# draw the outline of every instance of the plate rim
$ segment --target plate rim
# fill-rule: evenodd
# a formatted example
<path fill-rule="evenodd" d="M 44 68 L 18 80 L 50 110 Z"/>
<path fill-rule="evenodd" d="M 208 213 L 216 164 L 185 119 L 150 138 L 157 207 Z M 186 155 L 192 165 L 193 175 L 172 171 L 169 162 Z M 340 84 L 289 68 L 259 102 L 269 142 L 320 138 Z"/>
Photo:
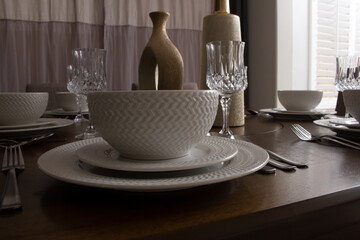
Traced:
<path fill-rule="evenodd" d="M 360 128 L 350 128 L 346 126 L 343 125 L 339 126 L 334 125 L 336 124 L 331 125 L 333 126 L 329 125 L 331 119 L 320 119 L 318 120 L 314 120 L 313 123 L 319 126 L 325 127 L 331 129 L 331 130 L 347 132 L 358 133 L 360 133 Z M 324 123 L 325 121 L 326 123 L 326 124 Z"/>
<path fill-rule="evenodd" d="M 260 109 L 259 112 L 267 113 L 272 114 L 284 115 L 289 116 L 309 116 L 318 115 L 316 116 L 323 115 L 332 115 L 337 113 L 336 111 L 332 110 L 314 111 L 303 112 L 285 111 L 279 111 L 273 110 L 277 108 L 266 108 L 264 109 Z"/>
<path fill-rule="evenodd" d="M 69 119 L 59 118 L 42 118 L 45 119 L 50 119 L 54 120 L 47 126 L 48 125 L 41 125 L 37 127 L 33 127 L 16 129 L 0 129 L 0 133 L 16 133 L 37 131 L 41 131 L 46 130 L 59 128 L 69 126 L 75 123 L 74 122 L 74 121 Z"/>
<path fill-rule="evenodd" d="M 0 130 L 20 129 L 23 129 L 28 128 L 41 126 L 50 124 L 55 121 L 53 119 L 50 121 L 48 120 L 52 118 L 39 118 L 34 122 L 26 124 L 9 125 L 3 126 L 0 125 Z M 45 121 L 40 121 L 42 120 L 47 120 Z"/>
<path fill-rule="evenodd" d="M 94 147 L 103 148 L 105 144 L 108 148 L 112 148 L 102 137 L 94 139 L 95 143 L 86 145 L 76 150 L 77 157 L 82 161 L 93 166 L 108 169 L 126 171 L 149 172 L 174 171 L 194 169 L 209 166 L 221 162 L 227 161 L 233 158 L 238 153 L 238 149 L 233 143 L 225 141 L 223 138 L 204 138 L 202 141 L 198 142 L 212 151 L 208 154 L 197 158 L 195 157 L 186 161 L 187 156 L 183 157 L 166 160 L 153 160 L 131 159 L 122 156 L 123 160 L 118 160 L 118 165 L 113 167 L 108 165 L 112 163 L 105 164 L 106 155 L 100 159 L 96 159 L 98 155 L 94 152 L 91 152 L 94 154 L 91 159 L 84 155 L 86 150 L 92 147 L 91 151 L 96 151 Z M 217 152 L 213 151 L 224 149 L 224 146 L 228 148 L 226 152 L 222 153 L 222 156 L 216 156 Z M 222 149 L 212 149 L 211 145 L 217 145 L 222 144 Z M 207 161 L 204 159 L 214 156 L 216 157 Z M 145 165 L 136 167 L 137 163 Z M 114 159 L 110 160 L 114 162 Z M 135 161 L 132 164 L 131 161 Z M 198 159 L 197 162 L 194 160 Z"/>

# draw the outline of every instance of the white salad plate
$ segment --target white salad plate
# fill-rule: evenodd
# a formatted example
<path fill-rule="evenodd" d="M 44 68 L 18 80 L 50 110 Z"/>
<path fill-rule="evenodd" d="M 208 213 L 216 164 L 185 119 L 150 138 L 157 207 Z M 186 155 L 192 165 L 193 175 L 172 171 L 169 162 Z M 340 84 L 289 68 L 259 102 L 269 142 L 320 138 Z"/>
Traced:
<path fill-rule="evenodd" d="M 118 152 L 111 147 L 103 138 L 97 138 L 94 143 L 85 146 L 77 150 L 76 153 L 78 157 L 81 161 L 94 166 L 108 169 L 128 171 L 151 172 L 169 171 L 184 170 L 204 167 L 216 164 L 217 163 L 226 161 L 234 157 L 238 153 L 238 148 L 232 143 L 223 138 L 207 137 L 203 139 L 191 150 L 189 154 L 183 157 L 163 160 L 144 160 L 130 159 L 120 156 Z"/>
<path fill-rule="evenodd" d="M 50 124 L 55 120 L 51 118 L 41 118 L 36 121 L 31 123 L 26 124 L 16 125 L 0 126 L 0 130 L 12 129 L 16 129 L 25 128 L 36 127 Z"/>
<path fill-rule="evenodd" d="M 356 119 L 352 118 L 334 118 L 330 120 L 330 123 L 333 123 L 337 125 L 341 125 L 351 128 L 360 128 L 360 124 L 359 123 Z"/>
<path fill-rule="evenodd" d="M 345 132 L 360 133 L 360 129 L 354 128 L 350 128 L 346 126 L 337 124 L 338 123 L 333 123 L 334 119 L 323 119 L 319 120 L 316 120 L 313 122 L 317 125 L 328 128 L 335 131 Z"/>
<path fill-rule="evenodd" d="M 316 109 L 312 111 L 288 111 L 284 109 L 275 108 L 271 108 L 269 109 L 260 109 L 259 112 L 268 114 L 272 116 L 277 119 L 286 120 L 312 120 L 319 119 L 324 116 L 327 115 L 331 115 L 336 114 L 336 111 L 328 110 L 322 110 Z"/>
<path fill-rule="evenodd" d="M 277 114 L 288 115 L 325 115 L 336 114 L 336 111 L 328 110 L 315 109 L 310 111 L 289 111 L 285 109 L 277 108 L 273 108 L 271 109 L 262 109 L 260 110 L 261 112 Z"/>
<path fill-rule="evenodd" d="M 65 111 L 64 109 L 60 108 L 59 109 L 55 109 L 46 111 L 45 114 L 49 115 L 58 116 L 75 116 L 79 113 L 76 111 Z M 88 111 L 84 112 L 82 112 L 82 114 L 87 115 L 88 113 Z"/>
<path fill-rule="evenodd" d="M 47 122 L 49 122 L 47 124 L 38 126 L 34 126 L 25 128 L 5 129 L 0 129 L 0 133 L 24 133 L 36 131 L 40 131 L 54 129 L 68 126 L 73 124 L 75 122 L 72 120 L 56 118 L 42 118 L 42 121 Z"/>
<path fill-rule="evenodd" d="M 38 167 L 46 174 L 56 179 L 70 183 L 87 186 L 132 191 L 169 191 L 202 186 L 227 181 L 247 175 L 257 171 L 268 163 L 269 156 L 265 150 L 253 144 L 239 140 L 232 140 L 228 139 L 229 144 L 234 144 L 238 147 L 238 152 L 235 157 L 223 163 L 219 163 L 208 167 L 196 169 L 170 172 L 153 172 L 149 173 L 143 172 L 137 172 L 119 171 L 111 170 L 89 166 L 78 159 L 76 152 L 79 149 L 87 145 L 96 143 L 99 139 L 88 139 L 67 144 L 60 146 L 49 151 L 40 156 L 38 160 Z"/>

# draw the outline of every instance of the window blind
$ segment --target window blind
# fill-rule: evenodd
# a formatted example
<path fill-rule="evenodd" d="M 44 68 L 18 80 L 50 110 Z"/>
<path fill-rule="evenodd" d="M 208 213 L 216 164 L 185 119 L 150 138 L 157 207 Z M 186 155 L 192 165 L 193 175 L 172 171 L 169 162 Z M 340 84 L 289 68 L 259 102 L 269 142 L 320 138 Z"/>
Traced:
<path fill-rule="evenodd" d="M 360 10 L 360 0 L 312 0 L 312 35 L 312 51 L 314 51 L 311 67 L 313 72 L 312 77 L 313 85 L 316 89 L 323 90 L 325 101 L 329 101 L 333 102 L 336 100 L 337 92 L 334 84 L 336 67 L 336 56 L 360 55 L 360 14 L 358 14 Z"/>

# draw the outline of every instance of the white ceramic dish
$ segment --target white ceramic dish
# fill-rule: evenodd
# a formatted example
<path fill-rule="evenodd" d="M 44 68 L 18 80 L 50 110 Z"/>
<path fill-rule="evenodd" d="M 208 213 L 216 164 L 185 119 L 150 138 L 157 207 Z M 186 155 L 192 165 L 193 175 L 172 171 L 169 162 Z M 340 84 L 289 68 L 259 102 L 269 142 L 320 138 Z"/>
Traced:
<path fill-rule="evenodd" d="M 64 119 L 56 118 L 43 118 L 43 121 L 51 122 L 49 124 L 45 125 L 36 126 L 27 128 L 5 129 L 0 129 L 0 133 L 25 133 L 30 132 L 47 130 L 65 127 L 73 124 L 74 123 L 73 120 Z"/>
<path fill-rule="evenodd" d="M 76 100 L 76 96 L 74 93 L 68 92 L 56 92 L 55 94 L 55 98 L 57 106 L 61 108 L 65 111 L 71 111 L 75 112 L 78 110 L 78 106 Z M 87 104 L 85 98 L 81 98 L 82 110 L 82 111 L 87 112 L 88 110 Z"/>
<path fill-rule="evenodd" d="M 48 93 L 41 92 L 35 93 L 36 92 L 16 93 L 11 93 L 0 93 L 0 125 L 5 126 L 12 125 L 16 125 L 27 124 L 32 123 L 39 119 L 45 111 L 48 103 Z"/>
<path fill-rule="evenodd" d="M 358 121 L 360 122 L 360 89 L 356 89 L 358 90 L 344 90 L 343 95 L 344 102 L 345 106 L 347 112 Z"/>
<path fill-rule="evenodd" d="M 97 139 L 89 139 L 87 140 L 79 141 L 60 146 L 49 151 L 40 156 L 38 160 L 38 167 L 46 174 L 56 179 L 67 182 L 80 185 L 102 188 L 106 188 L 131 191 L 170 191 L 207 185 L 226 181 L 248 175 L 259 170 L 268 162 L 269 156 L 265 150 L 253 144 L 238 140 L 226 140 L 238 146 L 238 154 L 232 159 L 226 162 L 219 167 L 209 168 L 202 169 L 198 171 L 190 169 L 190 173 L 186 171 L 183 174 L 182 171 L 170 172 L 166 172 L 166 177 L 156 177 L 160 173 L 151 173 L 150 177 L 146 177 L 146 173 L 134 173 L 130 172 L 116 171 L 116 176 L 100 173 L 98 174 L 83 167 L 79 166 L 79 162 L 76 152 L 80 148 L 90 144 L 96 143 Z"/>
<path fill-rule="evenodd" d="M 129 159 L 121 157 L 116 150 L 112 149 L 110 145 L 101 138 L 97 139 L 96 143 L 87 145 L 77 150 L 76 154 L 81 161 L 94 166 L 99 167 L 116 170 L 148 172 L 173 171 L 191 169 L 210 166 L 220 162 L 226 161 L 234 157 L 238 153 L 238 148 L 233 144 L 223 138 L 217 137 L 207 137 L 202 140 L 192 149 L 188 155 L 184 157 L 164 160 L 156 160 L 148 161 Z"/>
<path fill-rule="evenodd" d="M 33 127 L 37 127 L 50 124 L 54 122 L 54 119 L 48 118 L 40 118 L 35 122 L 27 124 L 14 125 L 4 126 L 0 126 L 0 130 L 13 129 L 20 129 Z"/>
<path fill-rule="evenodd" d="M 341 125 L 351 128 L 360 128 L 360 124 L 359 123 L 356 119 L 352 118 L 335 118 L 330 120 L 330 123 L 335 123 L 333 124 Z"/>
<path fill-rule="evenodd" d="M 286 109 L 289 111 L 310 111 L 318 106 L 321 101 L 323 94 L 323 92 L 318 90 L 279 90 L 277 91 L 279 100 L 282 105 Z"/>
<path fill-rule="evenodd" d="M 214 122 L 216 116 L 218 104 L 218 92 L 211 90 L 139 90 L 135 91 L 91 92 L 88 96 L 89 109 L 94 126 L 104 139 L 123 156 L 134 159 L 167 159 L 181 157 L 187 155 L 191 148 L 201 140 L 211 128 Z"/>

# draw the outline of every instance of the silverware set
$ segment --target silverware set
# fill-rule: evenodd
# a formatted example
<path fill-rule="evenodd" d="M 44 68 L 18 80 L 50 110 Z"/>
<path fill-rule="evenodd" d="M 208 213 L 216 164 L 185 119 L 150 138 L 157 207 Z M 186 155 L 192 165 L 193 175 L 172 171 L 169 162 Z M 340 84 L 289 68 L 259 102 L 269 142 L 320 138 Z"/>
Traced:
<path fill-rule="evenodd" d="M 3 193 L 1 197 L 0 206 L 0 211 L 6 210 L 17 209 L 22 207 L 22 205 L 18 187 L 17 180 L 17 172 L 23 171 L 25 167 L 24 160 L 20 146 L 15 145 L 13 146 L 9 146 L 5 148 L 2 166 L 1 169 L 3 173 L 7 175 L 4 189 Z"/>
<path fill-rule="evenodd" d="M 344 138 L 332 135 L 313 136 L 312 134 L 300 125 L 298 124 L 292 124 L 291 129 L 298 138 L 303 141 L 307 141 L 312 142 L 310 141 L 317 142 L 323 140 L 323 139 L 329 141 L 345 146 L 351 148 L 358 150 L 360 150 L 360 143 L 355 142 Z"/>
<path fill-rule="evenodd" d="M 265 149 L 269 155 L 271 157 L 270 158 L 267 165 L 260 170 L 260 172 L 265 173 L 275 173 L 277 168 L 286 171 L 293 171 L 297 169 L 295 168 L 301 168 L 308 167 L 308 164 L 303 162 L 299 162 L 291 160 L 269 150 Z"/>
<path fill-rule="evenodd" d="M 54 135 L 54 133 L 50 133 L 42 135 L 36 136 L 19 142 L 11 139 L 0 139 L 0 147 L 5 148 L 2 162 L 1 171 L 6 174 L 6 178 L 4 188 L 1 196 L 0 203 L 0 211 L 20 209 L 22 206 L 19 190 L 17 182 L 17 174 L 24 170 L 25 168 L 24 158 L 21 150 L 21 146 L 50 137 Z"/>

